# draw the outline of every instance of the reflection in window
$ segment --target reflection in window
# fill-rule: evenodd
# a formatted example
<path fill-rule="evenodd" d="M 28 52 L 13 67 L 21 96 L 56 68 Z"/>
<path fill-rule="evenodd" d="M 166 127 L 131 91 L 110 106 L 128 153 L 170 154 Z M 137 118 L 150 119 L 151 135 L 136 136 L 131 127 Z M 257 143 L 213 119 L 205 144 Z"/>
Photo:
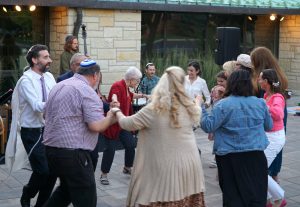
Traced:
<path fill-rule="evenodd" d="M 146 11 L 142 13 L 142 58 L 151 57 L 160 54 L 164 54 L 176 49 L 185 50 L 188 54 L 192 54 L 196 52 L 204 54 L 209 51 L 213 51 L 215 47 L 216 29 L 218 27 L 237 27 L 241 28 L 241 51 L 244 52 L 248 51 L 254 47 L 254 30 L 255 21 L 247 21 L 246 16 L 242 15 L 209 14 L 203 13 L 182 13 L 160 12 L 152 12 Z"/>
<path fill-rule="evenodd" d="M 23 68 L 27 65 L 25 58 L 27 51 L 32 45 L 38 43 L 45 44 L 45 20 L 46 8 L 41 7 L 37 7 L 35 11 L 31 12 L 27 9 L 23 9 L 19 12 L 15 11 L 12 6 L 4 6 L 7 10 L 6 12 L 2 9 L 0 12 L 0 80 L 0 95 L 9 89 L 14 87 L 17 81 L 23 72 Z"/>

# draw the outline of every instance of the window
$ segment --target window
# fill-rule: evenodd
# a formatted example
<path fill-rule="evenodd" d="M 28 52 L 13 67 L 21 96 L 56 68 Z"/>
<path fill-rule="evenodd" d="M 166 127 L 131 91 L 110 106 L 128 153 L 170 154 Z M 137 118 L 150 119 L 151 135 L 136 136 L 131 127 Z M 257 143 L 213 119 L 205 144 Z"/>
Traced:
<path fill-rule="evenodd" d="M 46 44 L 46 36 L 45 34 L 47 29 L 46 25 L 46 21 L 48 12 L 47 8 L 43 7 L 37 7 L 36 10 L 31 12 L 27 6 L 21 6 L 22 10 L 18 12 L 12 6 L 1 6 L 0 17 L 0 86 L 0 95 L 7 91 L 8 89 L 13 88 L 23 72 L 24 67 L 28 65 L 25 59 L 26 51 L 34 44 Z M 5 7 L 6 12 L 2 9 Z"/>

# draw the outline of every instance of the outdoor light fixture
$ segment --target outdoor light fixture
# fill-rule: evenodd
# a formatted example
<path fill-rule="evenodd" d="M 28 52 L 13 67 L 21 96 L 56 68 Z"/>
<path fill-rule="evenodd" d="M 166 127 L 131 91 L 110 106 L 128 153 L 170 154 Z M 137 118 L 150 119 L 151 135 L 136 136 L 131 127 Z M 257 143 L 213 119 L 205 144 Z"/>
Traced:
<path fill-rule="evenodd" d="M 31 5 L 30 7 L 29 5 L 29 10 L 32 12 L 36 10 L 36 6 L 35 5 Z"/>
<path fill-rule="evenodd" d="M 3 5 L 2 10 L 7 13 L 8 12 L 6 7 L 4 6 Z"/>
<path fill-rule="evenodd" d="M 283 21 L 285 17 L 283 16 L 282 15 L 279 19 L 279 21 Z"/>
<path fill-rule="evenodd" d="M 270 20 L 273 21 L 276 19 L 276 15 L 275 14 L 271 14 L 270 16 Z"/>
<path fill-rule="evenodd" d="M 257 20 L 257 16 L 255 15 L 249 15 L 248 17 L 247 15 L 247 19 L 250 21 L 251 21 L 255 22 Z"/>
<path fill-rule="evenodd" d="M 16 11 L 20 12 L 22 10 L 20 6 L 18 5 L 16 5 L 15 8 Z"/>

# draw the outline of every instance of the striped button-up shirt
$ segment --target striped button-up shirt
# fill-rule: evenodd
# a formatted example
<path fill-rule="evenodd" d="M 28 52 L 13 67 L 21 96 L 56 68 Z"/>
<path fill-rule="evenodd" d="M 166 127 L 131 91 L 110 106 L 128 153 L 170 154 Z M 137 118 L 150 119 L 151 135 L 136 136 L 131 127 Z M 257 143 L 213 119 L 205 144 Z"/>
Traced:
<path fill-rule="evenodd" d="M 46 146 L 50 146 L 60 148 L 69 148 L 76 149 L 93 150 L 97 143 L 98 137 L 98 133 L 90 131 L 87 124 L 104 118 L 103 111 L 103 104 L 84 76 L 75 73 L 72 78 L 68 79 L 57 84 L 50 92 L 48 102 L 47 100 L 45 111 L 45 125 L 44 138 L 43 142 Z"/>

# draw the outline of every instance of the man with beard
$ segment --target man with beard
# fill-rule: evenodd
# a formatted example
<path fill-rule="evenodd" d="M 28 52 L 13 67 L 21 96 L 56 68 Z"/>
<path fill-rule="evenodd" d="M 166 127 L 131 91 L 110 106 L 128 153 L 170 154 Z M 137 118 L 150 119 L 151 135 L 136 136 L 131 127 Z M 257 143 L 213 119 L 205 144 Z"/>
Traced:
<path fill-rule="evenodd" d="M 145 76 L 141 81 L 140 87 L 139 91 L 144 94 L 150 95 L 154 87 L 155 87 L 159 80 L 159 77 L 155 75 L 156 71 L 155 65 L 152 63 L 147 63 L 145 69 Z"/>
<path fill-rule="evenodd" d="M 60 178 L 60 184 L 53 193 L 46 206 L 48 207 L 67 206 L 70 202 L 77 207 L 96 207 L 97 201 L 94 171 L 90 153 L 95 147 L 98 141 L 98 133 L 103 131 L 115 121 L 114 116 L 109 112 L 104 118 L 103 103 L 95 91 L 99 83 L 101 77 L 100 68 L 94 60 L 85 60 L 80 63 L 79 71 L 72 77 L 57 84 L 51 91 L 45 110 L 45 117 L 46 123 L 43 143 L 46 145 L 46 152 L 50 170 L 52 173 Z M 120 104 L 116 102 L 112 104 L 113 107 Z"/>
<path fill-rule="evenodd" d="M 30 70 L 29 68 L 18 81 L 14 90 L 12 100 L 12 121 L 10 134 L 6 151 L 6 163 L 10 170 L 15 170 L 23 168 L 29 160 L 32 171 L 28 184 L 23 187 L 23 192 L 20 201 L 22 207 L 30 207 L 30 199 L 35 197 L 37 193 L 39 193 L 35 207 L 41 207 L 48 199 L 54 186 L 56 178 L 51 176 L 49 173 L 48 165 L 45 152 L 45 148 L 42 143 L 45 121 L 43 117 L 43 113 L 49 92 L 53 88 L 56 83 L 52 74 L 48 72 L 51 61 L 47 46 L 38 44 L 31 47 L 26 55 L 26 59 L 30 66 Z M 27 152 L 28 156 L 28 161 L 25 155 Z M 22 154 L 24 151 L 25 147 L 26 153 Z"/>
<path fill-rule="evenodd" d="M 69 71 L 71 67 L 70 65 L 70 61 L 73 55 L 79 51 L 79 47 L 78 40 L 76 36 L 68 35 L 65 40 L 64 50 L 62 54 L 61 53 L 60 64 L 60 74 L 63 74 Z"/>

